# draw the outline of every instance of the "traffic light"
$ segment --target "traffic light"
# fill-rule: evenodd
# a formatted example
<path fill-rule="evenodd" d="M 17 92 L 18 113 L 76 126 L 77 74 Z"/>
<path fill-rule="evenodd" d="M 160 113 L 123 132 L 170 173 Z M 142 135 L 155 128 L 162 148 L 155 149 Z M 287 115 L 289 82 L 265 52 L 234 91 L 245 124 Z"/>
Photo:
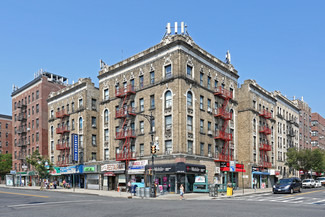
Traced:
<path fill-rule="evenodd" d="M 151 153 L 154 154 L 156 153 L 156 147 L 157 146 L 153 145 L 151 147 Z"/>

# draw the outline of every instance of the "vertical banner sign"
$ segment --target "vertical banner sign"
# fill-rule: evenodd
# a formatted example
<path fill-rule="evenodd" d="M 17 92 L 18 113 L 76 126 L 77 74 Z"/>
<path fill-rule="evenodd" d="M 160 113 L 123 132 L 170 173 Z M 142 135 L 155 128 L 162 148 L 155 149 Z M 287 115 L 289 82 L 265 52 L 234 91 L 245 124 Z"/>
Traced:
<path fill-rule="evenodd" d="M 73 157 L 75 162 L 78 162 L 78 134 L 73 134 L 73 139 L 74 149 L 73 147 L 74 152 Z"/>

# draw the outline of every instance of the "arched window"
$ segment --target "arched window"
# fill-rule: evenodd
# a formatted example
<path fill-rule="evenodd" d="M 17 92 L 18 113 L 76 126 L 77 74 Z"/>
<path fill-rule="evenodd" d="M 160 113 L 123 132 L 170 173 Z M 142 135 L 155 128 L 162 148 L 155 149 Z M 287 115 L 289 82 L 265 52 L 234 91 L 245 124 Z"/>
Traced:
<path fill-rule="evenodd" d="M 192 106 L 192 99 L 193 97 L 191 92 L 189 91 L 187 94 L 187 106 Z"/>
<path fill-rule="evenodd" d="M 171 108 L 172 106 L 172 95 L 171 91 L 167 91 L 165 94 L 165 108 Z"/>
<path fill-rule="evenodd" d="M 108 110 L 106 109 L 104 112 L 104 122 L 105 124 L 108 123 L 109 118 L 108 114 Z"/>
<path fill-rule="evenodd" d="M 81 116 L 79 119 L 79 130 L 82 130 L 83 128 L 83 120 Z"/>

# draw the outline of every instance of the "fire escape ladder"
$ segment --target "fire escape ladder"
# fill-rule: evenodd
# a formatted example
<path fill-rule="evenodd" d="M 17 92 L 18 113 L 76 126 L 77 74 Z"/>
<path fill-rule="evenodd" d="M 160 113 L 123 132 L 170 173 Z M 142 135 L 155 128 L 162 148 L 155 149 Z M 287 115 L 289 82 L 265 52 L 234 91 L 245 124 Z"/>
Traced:
<path fill-rule="evenodd" d="M 260 150 L 260 167 L 265 168 L 270 168 L 272 165 L 267 154 L 268 152 L 272 150 L 272 146 L 271 148 L 268 138 L 268 135 L 272 133 L 271 130 L 268 125 L 267 121 L 270 117 L 271 119 L 271 113 L 266 110 L 263 110 L 260 114 L 259 116 L 263 119 L 264 119 L 265 123 L 262 127 L 261 125 L 260 133 L 260 137 L 262 138 L 259 150 Z"/>

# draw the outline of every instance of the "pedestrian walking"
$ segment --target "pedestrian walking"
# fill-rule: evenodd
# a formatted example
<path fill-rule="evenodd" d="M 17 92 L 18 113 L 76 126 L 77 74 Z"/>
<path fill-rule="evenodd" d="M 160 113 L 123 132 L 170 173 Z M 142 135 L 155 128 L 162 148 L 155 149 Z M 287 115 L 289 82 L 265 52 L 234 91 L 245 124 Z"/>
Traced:
<path fill-rule="evenodd" d="M 184 189 L 183 184 L 181 184 L 180 189 L 180 199 L 183 200 L 184 200 Z"/>
<path fill-rule="evenodd" d="M 55 179 L 53 183 L 54 189 L 58 188 L 57 187 L 57 181 Z"/>

